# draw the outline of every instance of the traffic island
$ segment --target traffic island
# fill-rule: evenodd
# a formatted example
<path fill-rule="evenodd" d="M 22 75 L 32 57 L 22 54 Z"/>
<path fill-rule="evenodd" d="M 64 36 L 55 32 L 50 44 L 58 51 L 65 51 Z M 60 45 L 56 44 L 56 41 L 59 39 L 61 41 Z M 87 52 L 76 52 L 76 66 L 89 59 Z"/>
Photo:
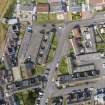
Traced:
<path fill-rule="evenodd" d="M 56 49 L 58 44 L 57 37 L 54 32 L 54 35 L 52 37 L 52 41 L 50 50 L 47 58 L 47 62 L 50 63 L 53 59 L 55 55 Z"/>

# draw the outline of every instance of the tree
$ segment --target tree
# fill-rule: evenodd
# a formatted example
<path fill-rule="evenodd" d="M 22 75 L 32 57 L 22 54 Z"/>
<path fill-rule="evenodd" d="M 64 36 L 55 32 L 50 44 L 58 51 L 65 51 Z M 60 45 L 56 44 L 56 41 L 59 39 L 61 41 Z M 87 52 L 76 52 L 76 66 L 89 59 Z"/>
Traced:
<path fill-rule="evenodd" d="M 57 29 L 55 27 L 51 29 L 51 33 L 52 32 L 56 33 Z"/>
<path fill-rule="evenodd" d="M 45 29 L 43 29 L 39 32 L 42 34 L 45 34 Z"/>

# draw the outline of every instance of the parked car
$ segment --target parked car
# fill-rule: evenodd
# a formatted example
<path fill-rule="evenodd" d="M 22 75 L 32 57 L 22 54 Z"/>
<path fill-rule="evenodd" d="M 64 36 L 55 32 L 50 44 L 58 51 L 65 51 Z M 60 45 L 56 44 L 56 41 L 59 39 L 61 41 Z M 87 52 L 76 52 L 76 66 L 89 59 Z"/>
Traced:
<path fill-rule="evenodd" d="M 28 32 L 32 33 L 32 26 L 28 26 L 27 29 Z"/>

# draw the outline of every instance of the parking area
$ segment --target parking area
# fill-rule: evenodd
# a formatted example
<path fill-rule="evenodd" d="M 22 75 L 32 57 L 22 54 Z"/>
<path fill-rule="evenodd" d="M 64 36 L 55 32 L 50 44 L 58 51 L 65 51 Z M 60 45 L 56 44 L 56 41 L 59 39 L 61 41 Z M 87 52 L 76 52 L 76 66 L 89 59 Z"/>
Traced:
<path fill-rule="evenodd" d="M 13 25 L 10 29 L 8 33 L 8 38 L 4 51 L 5 49 L 4 53 L 4 57 L 3 55 L 4 59 L 7 69 L 11 69 L 11 67 L 14 67 L 18 65 L 18 61 L 17 56 L 19 47 L 18 43 L 19 41 L 19 37 L 18 32 L 19 28 L 18 25 Z M 14 27 L 17 27 L 18 29 L 17 31 Z"/>
<path fill-rule="evenodd" d="M 50 48 L 51 44 L 52 35 L 50 31 L 51 29 L 51 25 L 44 25 L 46 26 L 41 25 L 37 25 L 37 27 L 34 23 L 32 26 L 32 31 L 31 33 L 26 31 L 25 36 L 23 40 L 22 45 L 21 45 L 18 57 L 20 60 L 19 59 L 20 63 L 22 62 L 29 57 L 31 57 L 31 61 L 35 63 L 36 64 L 40 64 L 45 63 L 46 59 L 47 56 Z"/>
<path fill-rule="evenodd" d="M 38 54 L 37 59 L 37 63 L 40 64 L 46 63 L 46 61 L 49 51 L 51 47 L 51 43 L 53 36 L 53 34 L 49 31 L 51 30 L 47 31 L 45 29 L 45 33 L 42 39 L 41 43 Z"/>

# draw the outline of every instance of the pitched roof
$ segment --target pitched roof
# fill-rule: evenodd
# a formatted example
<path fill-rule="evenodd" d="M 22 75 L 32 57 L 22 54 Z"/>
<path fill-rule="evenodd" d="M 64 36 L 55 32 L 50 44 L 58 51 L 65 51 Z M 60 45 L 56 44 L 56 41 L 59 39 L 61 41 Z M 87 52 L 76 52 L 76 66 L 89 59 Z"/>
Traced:
<path fill-rule="evenodd" d="M 92 5 L 104 5 L 105 4 L 105 0 L 89 0 L 89 3 Z"/>
<path fill-rule="evenodd" d="M 33 4 L 29 4 L 25 5 L 21 5 L 21 10 L 28 11 L 33 11 L 34 9 L 34 8 Z"/>
<path fill-rule="evenodd" d="M 36 9 L 37 7 L 37 12 L 49 12 L 49 4 L 47 3 L 41 3 L 37 4 L 37 5 Z"/>

